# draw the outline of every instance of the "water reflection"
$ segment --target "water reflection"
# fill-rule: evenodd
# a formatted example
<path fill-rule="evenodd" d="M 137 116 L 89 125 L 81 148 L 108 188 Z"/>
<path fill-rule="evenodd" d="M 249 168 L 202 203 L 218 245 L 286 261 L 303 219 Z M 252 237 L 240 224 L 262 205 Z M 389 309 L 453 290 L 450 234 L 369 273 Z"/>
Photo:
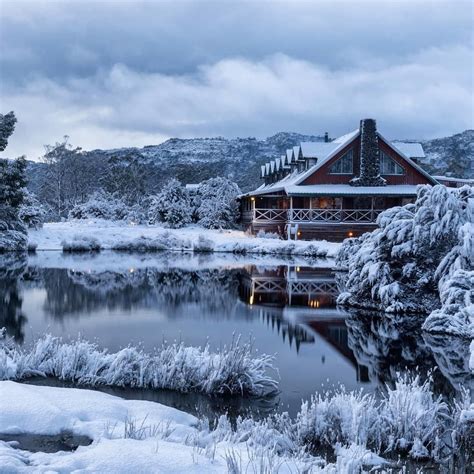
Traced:
<path fill-rule="evenodd" d="M 8 254 L 0 255 L 0 328 L 5 328 L 9 336 L 13 338 L 16 342 L 21 343 L 24 341 L 24 327 L 27 320 L 26 316 L 22 313 L 22 299 L 19 288 L 19 282 L 27 268 L 27 260 L 26 255 Z"/>
<path fill-rule="evenodd" d="M 123 256 L 103 253 L 99 256 L 54 256 L 54 263 L 50 254 L 34 257 L 28 261 L 11 257 L 0 264 L 0 325 L 21 344 L 45 332 L 74 337 L 80 334 L 89 339 L 97 338 L 100 344 L 114 351 L 130 343 L 140 343 L 149 351 L 163 340 L 179 339 L 190 345 L 201 345 L 208 340 L 214 347 L 230 342 L 234 334 L 254 337 L 256 351 L 275 353 L 280 376 L 281 397 L 275 402 L 258 402 L 259 409 L 266 413 L 274 409 L 277 402 L 293 413 L 299 408 L 300 402 L 322 387 L 343 384 L 349 389 L 361 387 L 369 391 L 393 382 L 399 372 L 416 369 L 423 373 L 437 367 L 434 377 L 437 392 L 450 396 L 463 386 L 473 388 L 468 366 L 469 342 L 454 338 L 422 334 L 421 319 L 343 310 L 335 305 L 344 277 L 331 271 L 331 264 L 306 266 L 298 262 L 253 261 L 245 257 L 222 257 L 182 256 L 164 254 L 154 257 Z M 145 397 L 182 407 L 197 406 L 203 412 L 229 409 L 231 402 L 215 402 L 206 409 L 201 399 L 170 394 L 121 390 L 120 396 Z M 233 402 L 236 413 L 250 408 L 250 403 Z"/>

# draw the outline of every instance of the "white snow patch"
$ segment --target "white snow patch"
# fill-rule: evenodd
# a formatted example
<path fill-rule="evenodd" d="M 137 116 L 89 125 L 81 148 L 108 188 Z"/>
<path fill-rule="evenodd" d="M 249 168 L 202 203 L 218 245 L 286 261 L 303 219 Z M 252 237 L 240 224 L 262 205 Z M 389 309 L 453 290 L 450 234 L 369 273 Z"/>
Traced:
<path fill-rule="evenodd" d="M 37 244 L 37 250 L 62 250 L 62 241 L 70 242 L 74 239 L 89 238 L 97 239 L 102 249 L 110 249 L 120 244 L 142 238 L 154 240 L 162 238 L 165 234 L 170 240 L 176 242 L 178 246 L 169 248 L 169 250 L 192 250 L 194 246 L 198 246 L 200 237 L 208 239 L 214 246 L 214 252 L 243 252 L 263 254 L 284 254 L 334 257 L 341 244 L 327 241 L 303 241 L 289 242 L 285 240 L 258 238 L 236 230 L 210 230 L 194 225 L 179 229 L 170 229 L 157 225 L 151 226 L 139 225 L 95 219 L 96 220 L 74 220 L 56 223 L 47 223 L 41 229 L 29 231 L 29 242 Z"/>

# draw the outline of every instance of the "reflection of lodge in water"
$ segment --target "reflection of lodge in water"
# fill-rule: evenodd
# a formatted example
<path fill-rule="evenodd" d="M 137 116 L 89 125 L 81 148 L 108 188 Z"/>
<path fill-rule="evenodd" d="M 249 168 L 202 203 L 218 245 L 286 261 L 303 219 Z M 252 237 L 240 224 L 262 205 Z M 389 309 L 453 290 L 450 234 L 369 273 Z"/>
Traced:
<path fill-rule="evenodd" d="M 358 364 L 354 355 L 348 344 L 348 333 L 345 321 L 347 314 L 342 310 L 336 307 L 336 301 L 339 291 L 334 273 L 330 268 L 315 268 L 291 266 L 260 270 L 255 266 L 249 267 L 240 287 L 240 297 L 257 311 L 262 319 L 282 334 L 283 340 L 288 340 L 291 347 L 294 341 L 298 353 L 302 343 L 315 343 L 317 334 L 325 340 L 356 368 L 357 380 L 361 382 L 369 382 L 367 367 Z"/>

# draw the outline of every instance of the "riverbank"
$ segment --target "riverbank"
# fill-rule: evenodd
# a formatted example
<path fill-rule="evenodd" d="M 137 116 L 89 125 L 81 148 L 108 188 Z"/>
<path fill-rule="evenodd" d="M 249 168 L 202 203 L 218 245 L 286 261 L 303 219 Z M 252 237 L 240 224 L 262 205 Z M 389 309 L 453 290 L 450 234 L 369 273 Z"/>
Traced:
<path fill-rule="evenodd" d="M 126 400 L 105 393 L 84 389 L 27 385 L 9 381 L 0 382 L 1 400 L 8 400 L 0 418 L 0 440 L 0 457 L 2 466 L 10 472 L 70 472 L 84 469 L 103 473 L 154 472 L 234 473 L 249 472 L 307 472 L 331 474 L 360 472 L 362 468 L 398 468 L 400 461 L 389 461 L 403 454 L 419 467 L 439 455 L 440 442 L 450 432 L 454 451 L 464 447 L 468 434 L 466 428 L 473 417 L 473 406 L 448 406 L 432 395 L 427 384 L 416 378 L 399 378 L 395 389 L 390 389 L 379 403 L 374 397 L 342 390 L 334 393 L 315 396 L 301 407 L 300 413 L 294 420 L 283 414 L 259 421 L 250 418 L 237 421 L 233 428 L 228 418 L 222 416 L 212 428 L 208 421 L 158 403 L 140 400 Z M 68 449 L 39 450 L 41 438 L 70 439 Z M 26 450 L 30 438 L 37 441 L 34 449 Z M 328 461 L 323 453 L 333 453 L 332 461 Z"/>
<path fill-rule="evenodd" d="M 63 250 L 64 244 L 70 248 L 75 247 L 79 250 L 81 245 L 86 246 L 88 241 L 99 245 L 100 249 L 110 249 L 123 251 L 172 250 L 192 250 L 202 252 L 221 252 L 278 255 L 295 255 L 315 257 L 335 257 L 341 244 L 327 241 L 289 241 L 272 238 L 264 238 L 252 236 L 237 230 L 211 230 L 196 226 L 190 226 L 179 229 L 170 229 L 157 225 L 151 226 L 130 224 L 101 220 L 73 220 L 68 222 L 52 223 L 47 223 L 41 229 L 29 231 L 28 239 L 30 247 L 35 247 L 37 251 L 50 250 Z"/>

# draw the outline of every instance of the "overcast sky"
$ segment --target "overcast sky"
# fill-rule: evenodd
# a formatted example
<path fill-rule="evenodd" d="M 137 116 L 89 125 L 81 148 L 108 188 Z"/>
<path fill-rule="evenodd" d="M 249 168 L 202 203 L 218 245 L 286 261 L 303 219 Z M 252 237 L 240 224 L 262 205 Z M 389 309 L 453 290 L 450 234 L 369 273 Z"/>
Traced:
<path fill-rule="evenodd" d="M 428 138 L 449 135 L 473 127 L 473 2 L 460 0 L 344 1 L 281 2 L 263 1 L 168 2 L 76 1 L 33 2 L 0 0 L 0 101 L 2 114 L 14 109 L 18 118 L 17 129 L 4 156 L 26 155 L 34 160 L 43 153 L 43 144 L 54 143 L 67 133 L 72 144 L 88 149 L 157 144 L 169 137 L 240 136 L 265 137 L 284 130 L 335 136 L 356 128 L 361 117 L 376 117 L 380 131 L 393 138 Z"/>

